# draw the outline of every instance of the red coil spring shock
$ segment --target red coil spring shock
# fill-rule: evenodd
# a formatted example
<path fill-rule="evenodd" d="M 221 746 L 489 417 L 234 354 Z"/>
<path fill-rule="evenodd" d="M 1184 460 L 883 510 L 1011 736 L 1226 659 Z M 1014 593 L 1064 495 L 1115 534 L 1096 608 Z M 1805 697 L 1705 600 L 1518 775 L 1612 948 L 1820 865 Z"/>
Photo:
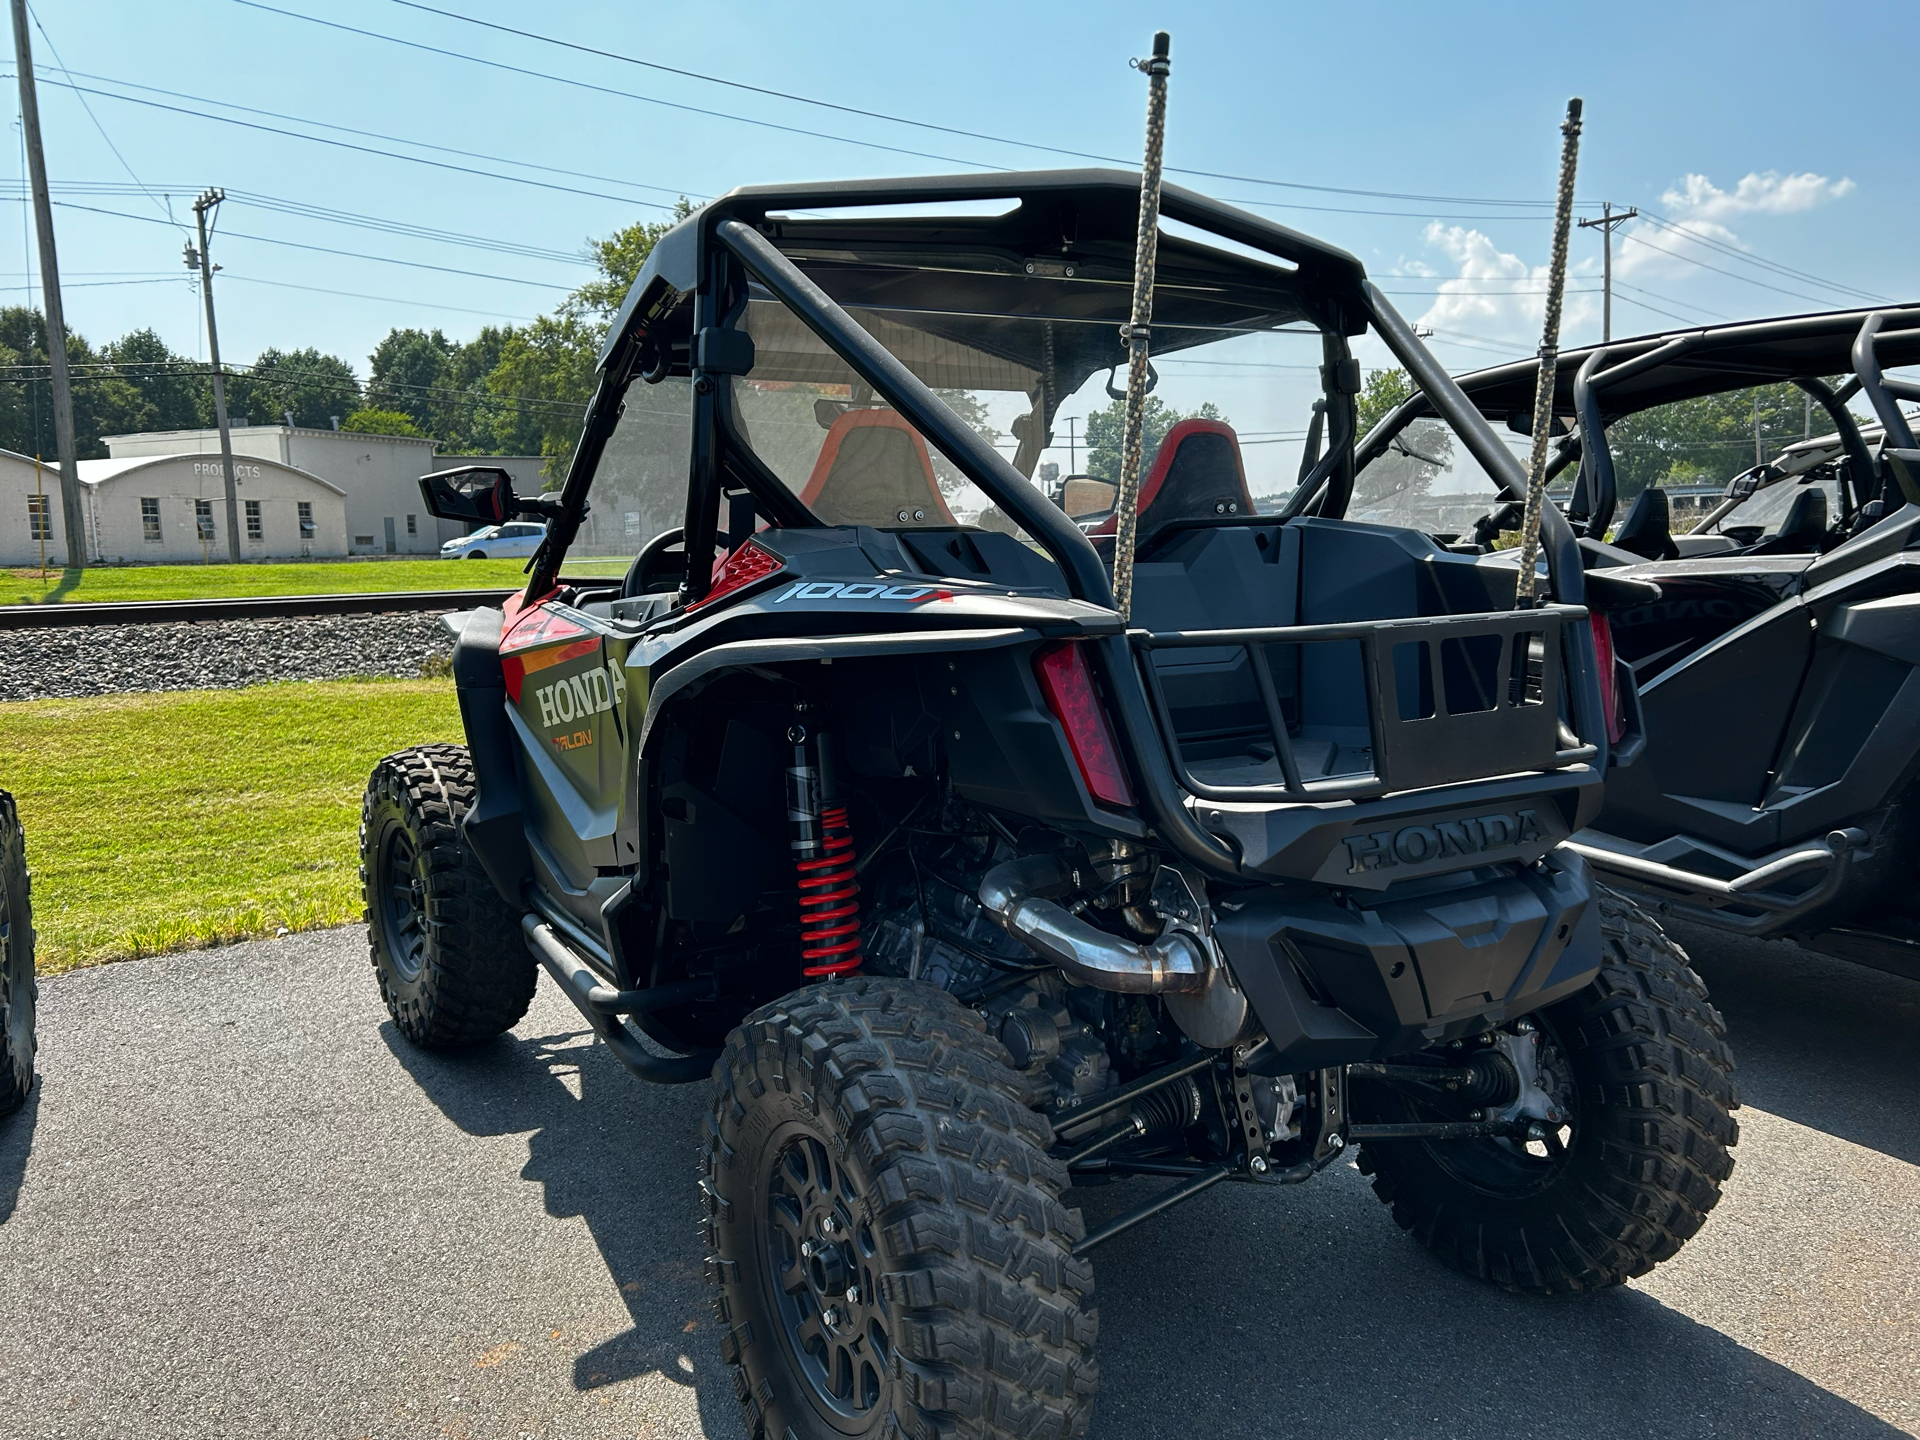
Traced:
<path fill-rule="evenodd" d="M 820 807 L 820 844 L 824 853 L 817 858 L 798 860 L 803 974 L 810 977 L 840 975 L 858 969 L 862 962 L 858 894 L 854 865 L 854 844 L 844 805 L 830 804 Z"/>
<path fill-rule="evenodd" d="M 803 975 L 813 977 L 841 975 L 858 969 L 862 963 L 857 879 L 854 864 L 854 844 L 845 806 L 821 800 L 821 779 L 806 726 L 797 724 L 788 733 L 795 750 L 788 774 L 788 814 L 796 835 L 793 843 L 798 879 Z"/>

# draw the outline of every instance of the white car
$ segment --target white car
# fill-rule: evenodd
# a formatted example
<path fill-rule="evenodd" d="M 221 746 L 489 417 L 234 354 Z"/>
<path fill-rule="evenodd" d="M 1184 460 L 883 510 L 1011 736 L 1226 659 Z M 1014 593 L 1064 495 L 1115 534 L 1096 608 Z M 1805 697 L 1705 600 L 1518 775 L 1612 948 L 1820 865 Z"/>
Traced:
<path fill-rule="evenodd" d="M 475 559 L 530 556 L 535 552 L 545 534 L 545 524 L 536 522 L 515 521 L 504 524 L 486 526 L 469 535 L 445 542 L 440 549 L 441 558 L 452 559 L 460 558 Z"/>

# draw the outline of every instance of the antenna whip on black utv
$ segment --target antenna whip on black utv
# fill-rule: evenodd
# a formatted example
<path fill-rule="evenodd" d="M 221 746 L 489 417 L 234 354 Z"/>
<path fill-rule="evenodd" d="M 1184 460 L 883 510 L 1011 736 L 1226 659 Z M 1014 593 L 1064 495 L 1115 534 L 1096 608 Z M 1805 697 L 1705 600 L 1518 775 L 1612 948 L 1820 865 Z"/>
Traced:
<path fill-rule="evenodd" d="M 1583 101 L 1577 96 L 1568 101 L 1567 116 L 1562 126 L 1563 142 L 1549 278 L 1534 409 L 1528 491 L 1521 530 L 1516 608 L 1530 608 L 1534 602 L 1542 507 L 1546 502 L 1547 458 L 1556 386 L 1558 348 Z"/>
<path fill-rule="evenodd" d="M 1143 445 L 1144 405 L 1150 387 L 1149 351 L 1158 226 L 1170 42 L 1168 31 L 1155 33 L 1152 59 L 1131 62 L 1149 77 L 1148 122 L 1143 166 L 1134 283 L 1130 320 L 1120 333 L 1129 351 L 1129 374 L 1126 395 L 1121 471 L 1118 495 L 1113 581 L 1116 608 L 1124 624 L 1129 622 Z"/>

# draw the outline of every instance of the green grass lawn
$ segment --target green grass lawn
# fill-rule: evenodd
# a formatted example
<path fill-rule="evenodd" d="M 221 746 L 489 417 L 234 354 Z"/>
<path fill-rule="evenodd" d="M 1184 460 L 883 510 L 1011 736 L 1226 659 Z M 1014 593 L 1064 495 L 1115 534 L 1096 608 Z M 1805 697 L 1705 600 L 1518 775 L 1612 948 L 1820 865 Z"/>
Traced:
<path fill-rule="evenodd" d="M 47 974 L 79 966 L 358 920 L 358 837 L 361 791 L 378 757 L 413 744 L 461 738 L 454 692 L 446 681 L 288 682 L 230 691 L 178 692 L 0 704 L 0 786 L 15 793 L 26 834 L 40 971 Z"/>
<path fill-rule="evenodd" d="M 368 559 L 277 563 L 92 567 L 80 572 L 26 569 L 0 570 L 0 604 L 133 601 L 457 589 L 513 589 L 525 583 L 525 559 L 451 560 L 429 559 Z M 586 559 L 566 563 L 568 575 L 616 575 L 625 573 L 626 561 Z"/>

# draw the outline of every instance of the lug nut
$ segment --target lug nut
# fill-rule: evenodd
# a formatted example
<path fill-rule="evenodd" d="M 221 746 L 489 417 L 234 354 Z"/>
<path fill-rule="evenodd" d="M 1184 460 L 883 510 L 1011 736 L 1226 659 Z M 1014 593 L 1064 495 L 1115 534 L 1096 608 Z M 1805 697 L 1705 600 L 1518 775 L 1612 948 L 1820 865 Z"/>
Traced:
<path fill-rule="evenodd" d="M 821 1226 L 822 1231 L 829 1235 L 837 1233 L 840 1227 L 838 1219 L 830 1213 L 822 1219 Z"/>
<path fill-rule="evenodd" d="M 841 1317 L 837 1308 L 829 1306 L 823 1311 L 822 1320 L 829 1327 L 837 1327 L 840 1323 Z"/>
<path fill-rule="evenodd" d="M 1329 1138 L 1328 1143 L 1330 1149 L 1337 1150 L 1344 1148 L 1345 1142 L 1344 1137 L 1336 1133 Z"/>
<path fill-rule="evenodd" d="M 1269 1172 L 1269 1164 L 1266 1158 L 1258 1154 L 1249 1159 L 1249 1168 L 1255 1175 L 1263 1175 Z"/>
<path fill-rule="evenodd" d="M 858 1285 L 848 1287 L 844 1299 L 851 1305 L 856 1305 L 860 1303 L 861 1295 Z"/>
<path fill-rule="evenodd" d="M 803 1240 L 800 1246 L 800 1253 L 803 1258 L 812 1259 L 816 1252 L 816 1248 L 814 1244 L 811 1240 Z"/>

